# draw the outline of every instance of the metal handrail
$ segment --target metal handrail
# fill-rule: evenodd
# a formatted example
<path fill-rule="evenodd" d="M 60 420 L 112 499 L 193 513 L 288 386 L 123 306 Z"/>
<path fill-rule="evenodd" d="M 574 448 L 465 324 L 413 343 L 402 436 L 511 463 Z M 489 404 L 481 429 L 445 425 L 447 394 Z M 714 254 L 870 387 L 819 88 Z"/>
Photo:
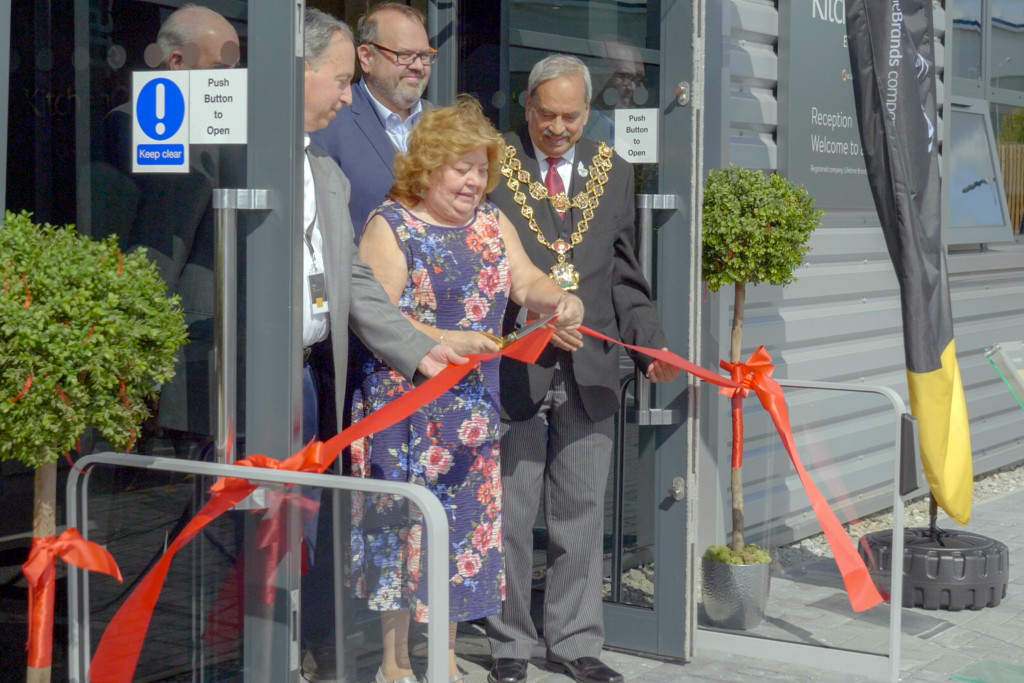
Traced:
<path fill-rule="evenodd" d="M 97 464 L 203 476 L 243 478 L 255 482 L 269 484 L 292 485 L 403 496 L 417 505 L 423 514 L 427 535 L 427 593 L 432 615 L 448 614 L 449 601 L 447 577 L 449 532 L 446 512 L 439 500 L 423 486 L 405 482 L 392 482 L 334 475 L 251 468 L 241 469 L 237 466 L 188 460 L 106 452 L 89 455 L 80 459 L 69 473 L 67 484 L 67 526 L 77 528 L 88 538 L 89 521 L 86 495 L 90 472 Z M 87 601 L 88 593 L 82 570 L 68 566 L 69 632 L 69 666 L 70 680 L 75 683 L 88 681 L 90 648 Z M 448 620 L 434 618 L 428 622 L 428 675 L 431 680 L 439 681 L 448 680 Z M 344 642 L 342 634 L 337 633 L 339 644 Z"/>
<path fill-rule="evenodd" d="M 777 379 L 778 384 L 787 388 L 879 394 L 889 402 L 896 417 L 893 427 L 896 456 L 893 460 L 893 510 L 892 561 L 889 600 L 890 610 L 888 655 L 880 655 L 842 650 L 832 650 L 848 670 L 856 670 L 864 675 L 884 677 L 895 683 L 900 677 L 900 646 L 903 584 L 902 575 L 904 540 L 904 499 L 900 489 L 902 480 L 901 457 L 905 447 L 904 438 L 908 436 L 904 428 L 905 420 L 913 420 L 902 397 L 889 387 L 825 382 Z M 705 631 L 701 635 L 701 639 L 708 647 L 733 652 L 741 652 L 747 655 L 787 661 L 803 661 L 813 650 L 815 661 L 822 662 L 821 647 L 781 641 L 764 641 L 758 637 L 739 634 Z M 888 660 L 884 672 L 873 664 L 883 658 Z M 916 431 L 911 431 L 909 438 L 916 440 Z M 770 643 L 772 647 L 759 647 L 765 642 Z"/>

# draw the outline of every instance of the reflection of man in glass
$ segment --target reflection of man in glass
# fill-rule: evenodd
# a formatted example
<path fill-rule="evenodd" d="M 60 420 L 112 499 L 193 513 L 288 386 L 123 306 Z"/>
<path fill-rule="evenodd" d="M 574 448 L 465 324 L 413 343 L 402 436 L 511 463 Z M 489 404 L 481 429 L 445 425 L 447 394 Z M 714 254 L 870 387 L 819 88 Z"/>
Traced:
<path fill-rule="evenodd" d="M 187 4 L 169 15 L 160 28 L 156 43 L 161 52 L 161 63 L 170 70 L 233 68 L 239 59 L 239 38 L 231 24 L 219 14 L 208 8 Z"/>
<path fill-rule="evenodd" d="M 614 110 L 646 105 L 647 98 L 645 69 L 638 47 L 615 40 L 607 40 L 602 43 L 604 62 L 595 64 L 593 68 L 598 85 L 591 106 L 591 115 L 583 134 L 586 138 L 597 141 L 602 141 L 614 146 Z"/>
<path fill-rule="evenodd" d="M 116 213 L 123 226 L 115 226 L 127 249 L 144 248 L 158 267 L 171 293 L 180 295 L 189 330 L 189 344 L 180 352 L 175 378 L 162 388 L 155 423 L 171 441 L 178 455 L 187 455 L 195 445 L 209 443 L 214 427 L 211 411 L 215 405 L 212 397 L 214 288 L 214 227 L 211 203 L 212 188 L 241 186 L 242 160 L 230 161 L 228 155 L 244 149 L 213 145 L 192 145 L 190 152 L 189 174 L 131 174 L 131 102 L 113 109 L 104 120 L 107 166 L 97 165 L 93 173 L 94 195 L 102 196 L 103 188 L 121 188 L 104 199 L 117 201 L 117 212 L 103 212 L 102 204 L 93 203 L 93 223 L 103 232 L 104 213 Z M 207 8 L 189 4 L 169 14 L 145 54 L 147 64 L 173 70 L 228 68 L 239 63 L 239 38 L 234 28 L 223 16 Z M 103 177 L 117 168 L 116 178 Z"/>

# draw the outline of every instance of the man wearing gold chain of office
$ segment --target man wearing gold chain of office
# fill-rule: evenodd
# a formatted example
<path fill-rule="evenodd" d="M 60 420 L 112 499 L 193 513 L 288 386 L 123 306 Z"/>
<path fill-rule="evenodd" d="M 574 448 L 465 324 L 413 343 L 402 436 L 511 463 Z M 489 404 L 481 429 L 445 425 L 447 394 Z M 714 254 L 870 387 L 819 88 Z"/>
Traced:
<path fill-rule="evenodd" d="M 556 335 L 536 366 L 502 360 L 500 384 L 503 419 L 501 450 L 507 590 L 502 614 L 487 620 L 493 661 L 490 683 L 519 683 L 527 678 L 527 662 L 533 655 L 538 633 L 529 613 L 533 569 L 533 526 L 543 493 L 548 540 L 548 566 L 543 623 L 546 656 L 580 682 L 615 683 L 623 678 L 598 659 L 603 645 L 602 595 L 603 501 L 612 452 L 613 422 L 619 403 L 619 348 L 575 333 Z M 529 76 L 525 129 L 507 135 L 501 182 L 490 198 L 515 225 L 529 257 L 566 290 L 575 292 L 585 303 L 584 325 L 630 344 L 663 349 L 667 343 L 635 254 L 634 169 L 606 145 L 580 139 L 587 120 L 592 87 L 587 67 L 575 57 L 555 54 L 537 63 Z M 671 380 L 679 370 L 638 354 L 633 359 L 654 382 Z M 506 310 L 504 334 L 531 317 L 512 304 Z"/>

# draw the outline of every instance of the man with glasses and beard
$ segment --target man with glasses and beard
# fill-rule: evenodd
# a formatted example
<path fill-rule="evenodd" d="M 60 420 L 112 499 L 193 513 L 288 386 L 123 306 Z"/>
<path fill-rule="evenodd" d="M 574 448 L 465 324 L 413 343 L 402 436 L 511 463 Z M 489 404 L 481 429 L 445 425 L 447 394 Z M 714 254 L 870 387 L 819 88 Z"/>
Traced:
<path fill-rule="evenodd" d="M 406 150 L 408 137 L 427 103 L 422 99 L 437 52 L 430 46 L 423 14 L 417 9 L 395 2 L 386 2 L 377 6 L 359 20 L 357 27 L 358 41 L 357 54 L 363 77 L 352 86 L 352 104 L 341 111 L 333 122 L 324 130 L 311 136 L 339 165 L 353 186 L 349 208 L 357 240 L 369 215 L 383 202 L 394 181 L 394 159 L 397 152 Z"/>

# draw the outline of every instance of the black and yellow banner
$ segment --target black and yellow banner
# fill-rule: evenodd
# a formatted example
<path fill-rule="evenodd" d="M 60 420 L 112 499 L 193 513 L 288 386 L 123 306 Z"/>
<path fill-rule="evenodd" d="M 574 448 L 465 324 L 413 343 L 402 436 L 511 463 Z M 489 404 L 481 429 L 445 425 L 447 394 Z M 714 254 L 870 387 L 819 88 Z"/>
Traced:
<path fill-rule="evenodd" d="M 941 241 L 940 220 L 941 202 L 939 168 L 932 0 L 846 0 L 846 23 L 858 122 L 869 181 L 890 256 L 901 288 L 905 351 L 912 412 L 919 422 L 923 468 L 935 500 L 955 521 L 965 525 L 970 519 L 973 487 L 972 458 L 966 405 L 955 350 L 945 248 Z"/>

